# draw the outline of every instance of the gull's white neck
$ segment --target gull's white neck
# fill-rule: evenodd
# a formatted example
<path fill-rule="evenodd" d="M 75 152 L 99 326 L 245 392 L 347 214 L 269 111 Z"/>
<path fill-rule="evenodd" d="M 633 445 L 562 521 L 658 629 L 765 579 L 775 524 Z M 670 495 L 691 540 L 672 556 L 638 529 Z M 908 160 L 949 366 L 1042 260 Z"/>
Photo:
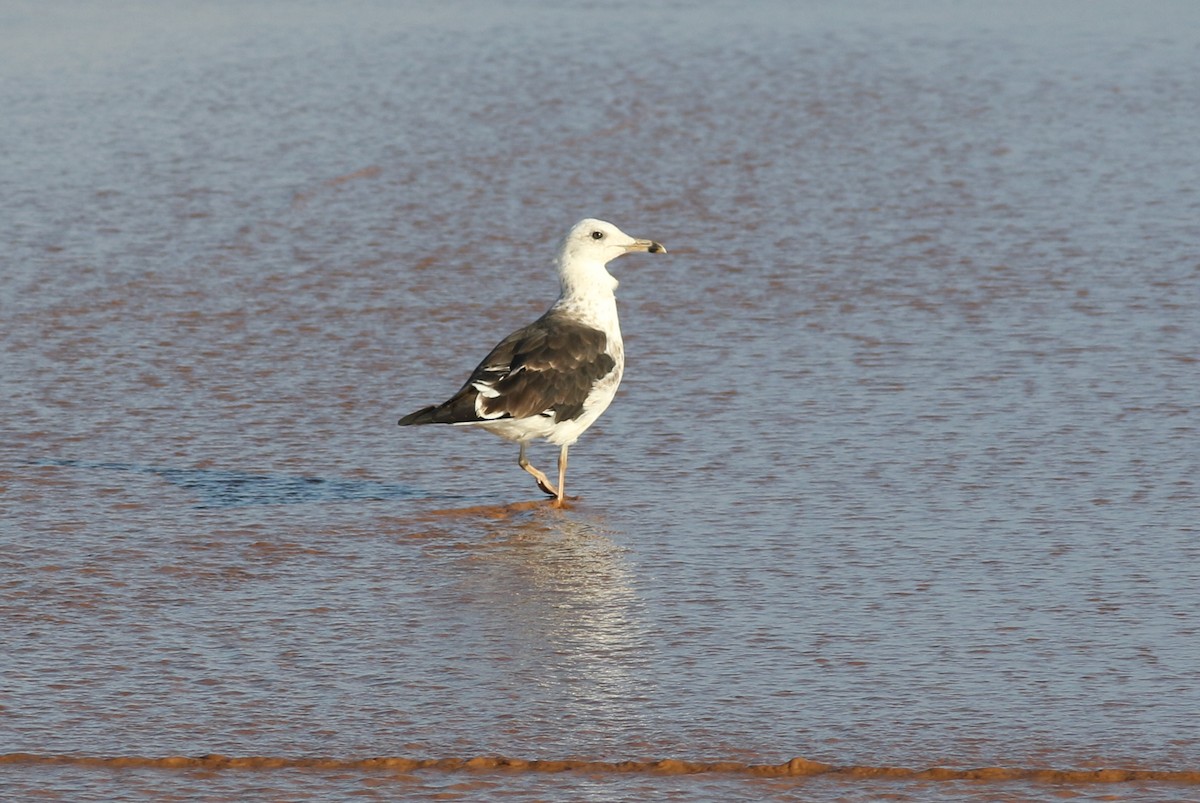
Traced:
<path fill-rule="evenodd" d="M 559 273 L 561 292 L 555 307 L 563 310 L 591 325 L 604 330 L 612 337 L 620 338 L 615 296 L 618 281 L 606 270 L 605 263 L 596 260 L 568 259 L 563 256 L 559 262 Z"/>

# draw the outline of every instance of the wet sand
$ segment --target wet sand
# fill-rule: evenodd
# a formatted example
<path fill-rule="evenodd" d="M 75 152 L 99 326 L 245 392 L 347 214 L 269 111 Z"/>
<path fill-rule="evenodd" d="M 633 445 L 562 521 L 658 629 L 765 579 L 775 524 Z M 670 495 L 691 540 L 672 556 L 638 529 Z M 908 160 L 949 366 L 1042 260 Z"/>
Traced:
<path fill-rule="evenodd" d="M 930 781 L 1025 781 L 1040 784 L 1104 784 L 1165 782 L 1182 786 L 1200 784 L 1200 772 L 1115 769 L 1069 770 L 993 767 L 962 769 L 935 767 L 921 770 L 887 766 L 836 766 L 797 757 L 778 765 L 749 764 L 735 761 L 702 762 L 675 760 L 606 762 L 578 760 L 530 760 L 496 756 L 465 758 L 422 759 L 398 757 L 377 757 L 355 760 L 328 758 L 285 758 L 256 756 L 236 757 L 217 755 L 151 758 L 138 756 L 116 757 L 56 756 L 15 753 L 0 756 L 0 764 L 29 765 L 65 765 L 117 769 L 145 768 L 173 770 L 268 770 L 297 769 L 322 771 L 393 772 L 411 773 L 416 771 L 493 773 L 497 772 L 694 775 L 703 773 L 771 777 L 837 776 L 852 779 L 884 779 Z"/>

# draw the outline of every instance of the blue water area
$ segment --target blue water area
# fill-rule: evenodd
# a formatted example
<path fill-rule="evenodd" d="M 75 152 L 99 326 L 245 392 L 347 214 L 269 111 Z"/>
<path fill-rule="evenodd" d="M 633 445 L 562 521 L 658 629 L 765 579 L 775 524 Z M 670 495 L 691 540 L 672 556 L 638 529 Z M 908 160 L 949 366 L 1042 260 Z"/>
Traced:
<path fill-rule="evenodd" d="M 0 11 L 0 221 L 0 755 L 374 757 L 785 762 L 797 756 L 841 766 L 1200 769 L 1198 357 L 1200 174 L 1200 5 L 1099 2 L 759 4 L 378 4 L 355 1 L 328 8 L 287 4 L 69 7 L 17 2 Z M 278 798 L 820 800 L 1186 799 L 1188 782 L 1060 783 L 761 777 L 740 773 L 297 770 L 216 771 L 25 762 L 4 764 L 4 793 L 16 799 Z M 556 240 L 585 215 L 666 244 L 668 254 L 614 261 L 628 366 L 615 403 L 572 449 L 566 509 L 550 508 L 507 441 L 453 427 L 397 428 L 398 416 L 450 396 L 494 343 L 554 301 Z M 558 449 L 537 444 L 530 457 L 550 472 Z"/>
<path fill-rule="evenodd" d="M 427 491 L 402 485 L 371 481 L 343 479 L 330 479 L 313 476 L 290 476 L 201 468 L 143 466 L 129 463 L 58 460 L 43 464 L 96 472 L 131 472 L 156 476 L 196 498 L 198 509 L 266 505 L 301 504 L 310 503 L 411 498 L 417 496 L 427 499 L 435 496 Z M 461 496 L 445 496 L 444 499 L 461 499 Z"/>

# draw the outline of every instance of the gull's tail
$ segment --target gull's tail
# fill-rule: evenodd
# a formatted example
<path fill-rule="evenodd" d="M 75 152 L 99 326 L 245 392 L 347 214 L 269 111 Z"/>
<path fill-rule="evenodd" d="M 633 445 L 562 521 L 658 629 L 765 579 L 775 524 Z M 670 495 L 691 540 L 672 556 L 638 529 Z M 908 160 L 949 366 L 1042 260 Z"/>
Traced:
<path fill-rule="evenodd" d="M 415 411 L 399 419 L 398 426 L 433 424 L 456 424 L 475 423 L 481 420 L 475 409 L 475 402 L 479 392 L 469 385 L 459 391 L 454 397 L 439 405 L 431 405 Z"/>
<path fill-rule="evenodd" d="M 430 405 L 407 415 L 399 419 L 398 425 L 403 426 L 429 424 L 438 422 L 435 416 L 438 409 L 438 405 Z"/>

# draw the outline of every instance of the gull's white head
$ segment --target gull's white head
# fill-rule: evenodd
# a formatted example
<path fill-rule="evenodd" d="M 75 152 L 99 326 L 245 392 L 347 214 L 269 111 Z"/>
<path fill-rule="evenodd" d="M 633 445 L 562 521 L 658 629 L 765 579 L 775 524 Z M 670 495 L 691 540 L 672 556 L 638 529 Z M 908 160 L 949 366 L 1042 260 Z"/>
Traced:
<path fill-rule="evenodd" d="M 610 293 L 617 285 L 617 280 L 608 273 L 605 267 L 611 260 L 630 252 L 666 253 L 666 248 L 654 240 L 633 238 L 623 232 L 614 225 L 604 221 L 589 218 L 581 221 L 572 227 L 560 245 L 558 265 L 564 293 L 573 292 L 586 292 L 595 288 L 607 288 Z"/>

